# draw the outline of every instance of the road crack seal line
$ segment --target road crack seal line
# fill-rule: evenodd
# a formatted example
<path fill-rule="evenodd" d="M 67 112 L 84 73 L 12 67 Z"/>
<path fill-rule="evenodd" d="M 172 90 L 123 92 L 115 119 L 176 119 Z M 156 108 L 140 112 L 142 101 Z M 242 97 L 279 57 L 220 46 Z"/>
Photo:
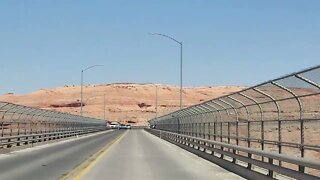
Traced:
<path fill-rule="evenodd" d="M 121 139 L 127 134 L 127 130 L 126 132 L 116 138 L 111 142 L 106 145 L 100 150 L 94 154 L 89 156 L 88 159 L 85 160 L 79 164 L 73 169 L 67 173 L 63 175 L 58 179 L 62 180 L 70 180 L 68 179 L 80 180 L 82 176 L 84 176 L 91 168 L 94 165 L 106 154 L 113 144 L 114 144 L 121 141 Z"/>

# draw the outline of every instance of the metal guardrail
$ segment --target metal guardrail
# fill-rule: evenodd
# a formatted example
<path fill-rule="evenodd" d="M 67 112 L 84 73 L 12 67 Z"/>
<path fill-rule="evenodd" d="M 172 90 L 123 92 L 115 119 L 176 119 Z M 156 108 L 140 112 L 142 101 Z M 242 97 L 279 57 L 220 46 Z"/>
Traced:
<path fill-rule="evenodd" d="M 275 160 L 310 168 L 320 170 L 320 162 L 313 160 L 307 160 L 304 158 L 291 156 L 272 152 L 268 152 L 251 148 L 238 146 L 216 141 L 203 139 L 171 132 L 152 129 L 145 129 L 149 132 L 163 139 L 175 144 L 200 156 L 248 179 L 268 179 L 280 177 L 284 178 L 305 179 L 320 179 L 319 177 L 311 175 L 305 173 L 280 166 L 274 163 Z M 267 158 L 267 161 L 260 161 L 256 160 L 251 156 L 257 156 Z M 249 157 L 243 154 L 249 154 Z"/>
<path fill-rule="evenodd" d="M 75 136 L 77 136 L 90 133 L 106 130 L 106 129 L 102 128 L 104 129 L 88 129 L 84 130 L 66 131 L 59 132 L 45 133 L 38 134 L 20 135 L 16 136 L 0 137 L 0 149 L 3 148 L 7 148 L 18 147 L 24 145 L 33 144 L 47 141 L 60 139 Z"/>
<path fill-rule="evenodd" d="M 320 66 L 316 66 L 305 70 L 288 75 L 227 95 L 217 98 L 150 120 L 149 123 L 158 129 L 201 138 L 222 142 L 229 144 L 283 154 L 310 159 L 320 160 Z M 320 176 L 320 171 L 311 169 L 307 169 L 303 166 L 299 166 L 299 172 L 314 174 Z M 273 162 L 281 167 L 294 168 L 294 165 L 280 161 Z M 263 160 L 263 157 L 252 157 L 258 160 Z"/>
<path fill-rule="evenodd" d="M 54 139 L 58 139 L 62 137 L 67 137 L 79 135 L 81 134 L 99 131 L 107 129 L 106 125 L 106 121 L 100 120 L 98 119 L 80 116 L 59 112 L 29 107 L 5 102 L 0 102 L 0 148 L 10 148 L 13 146 L 19 146 L 31 143 L 34 143 Z"/>

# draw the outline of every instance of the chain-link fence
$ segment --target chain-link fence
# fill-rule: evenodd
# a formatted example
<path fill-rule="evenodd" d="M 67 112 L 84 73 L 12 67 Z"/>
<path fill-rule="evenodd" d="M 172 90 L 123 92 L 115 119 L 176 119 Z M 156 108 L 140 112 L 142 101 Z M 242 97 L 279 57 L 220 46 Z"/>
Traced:
<path fill-rule="evenodd" d="M 269 151 L 273 151 L 294 156 L 320 160 L 320 66 L 316 66 L 305 70 L 281 77 L 246 89 L 235 93 L 207 101 L 148 121 L 153 125 L 158 129 L 219 141 L 226 143 Z M 282 166 L 290 167 L 290 165 L 279 162 L 274 162 Z M 298 170 L 305 172 L 302 167 Z M 251 157 L 262 159 L 264 157 Z"/>

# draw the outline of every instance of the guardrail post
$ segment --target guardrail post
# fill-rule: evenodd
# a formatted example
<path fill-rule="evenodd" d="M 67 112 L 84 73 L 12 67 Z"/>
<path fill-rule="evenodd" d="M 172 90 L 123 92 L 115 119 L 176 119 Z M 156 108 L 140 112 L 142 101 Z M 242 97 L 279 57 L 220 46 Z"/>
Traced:
<path fill-rule="evenodd" d="M 233 158 L 232 162 L 235 163 L 237 162 L 237 159 L 235 158 Z M 232 150 L 233 154 L 237 154 L 237 151 L 234 149 Z"/>
<path fill-rule="evenodd" d="M 7 148 L 9 148 L 13 146 L 10 144 L 11 140 L 9 137 L 8 142 Z"/>
<path fill-rule="evenodd" d="M 30 138 L 27 136 L 26 135 L 24 145 L 27 145 L 29 143 L 28 139 Z"/>
<path fill-rule="evenodd" d="M 18 141 L 16 145 L 16 146 L 20 146 L 20 138 L 17 138 L 17 142 Z"/>
<path fill-rule="evenodd" d="M 18 122 L 17 127 L 18 125 L 17 135 L 20 135 L 20 122 Z"/>
<path fill-rule="evenodd" d="M 32 136 L 32 144 L 37 142 L 36 141 L 36 139 L 35 141 L 36 137 L 37 136 Z"/>
<path fill-rule="evenodd" d="M 203 138 L 205 139 L 206 138 L 205 135 L 206 134 L 205 129 L 206 123 L 203 123 Z"/>
<path fill-rule="evenodd" d="M 220 141 L 223 142 L 223 133 L 222 135 L 223 127 L 221 120 L 220 123 Z"/>
<path fill-rule="evenodd" d="M 273 177 L 273 173 L 274 174 L 272 170 L 269 169 L 268 171 L 268 175 L 269 177 Z M 273 164 L 273 159 L 272 158 L 268 158 L 268 160 L 269 164 Z"/>
<path fill-rule="evenodd" d="M 281 122 L 279 118 L 278 123 L 278 137 L 279 135 L 277 144 L 278 146 L 278 151 L 280 155 L 282 152 L 282 143 L 281 145 L 282 140 L 282 136 L 280 135 L 282 135 L 281 130 L 282 126 L 281 125 L 282 120 Z M 281 167 L 282 166 L 282 162 L 280 160 L 279 162 L 279 166 Z"/>
<path fill-rule="evenodd" d="M 248 135 L 247 141 L 249 149 L 251 147 L 250 136 L 250 121 L 247 122 L 248 128 L 247 126 L 248 130 L 247 134 L 248 132 Z M 247 169 L 250 169 L 251 171 L 252 167 L 251 163 L 248 163 Z M 250 158 L 252 158 L 252 154 L 250 153 L 248 153 L 248 158 L 252 159 Z"/>
<path fill-rule="evenodd" d="M 224 159 L 224 154 L 221 154 L 220 157 L 222 159 Z M 224 151 L 224 147 L 222 146 L 219 148 L 223 151 Z"/>
<path fill-rule="evenodd" d="M 237 119 L 236 124 L 236 145 L 239 145 L 239 122 Z"/>
<path fill-rule="evenodd" d="M 208 138 L 210 141 L 211 137 L 210 129 L 211 127 L 211 123 L 209 121 L 208 126 Z"/>
<path fill-rule="evenodd" d="M 228 134 L 228 144 L 230 144 L 230 122 L 227 122 Z"/>
<path fill-rule="evenodd" d="M 9 126 L 10 128 L 10 136 L 12 136 L 13 131 L 12 127 L 12 123 L 11 121 Z"/>
<path fill-rule="evenodd" d="M 202 122 L 198 123 L 199 133 L 198 137 L 201 137 L 202 132 L 201 123 Z"/>
<path fill-rule="evenodd" d="M 305 172 L 305 167 L 303 166 L 299 166 L 299 171 L 303 173 Z"/>
<path fill-rule="evenodd" d="M 216 130 L 216 125 L 217 127 L 216 123 L 218 122 L 215 122 L 213 123 L 214 127 L 214 141 L 216 141 L 216 132 L 217 134 Z"/>
<path fill-rule="evenodd" d="M 5 136 L 4 135 L 4 122 L 1 122 L 1 137 Z"/>
<path fill-rule="evenodd" d="M 304 157 L 305 152 L 304 151 L 304 121 L 300 116 L 300 125 L 301 141 L 300 149 L 301 153 L 301 157 Z M 303 173 L 305 172 L 305 167 L 303 166 L 299 166 L 299 171 Z"/>

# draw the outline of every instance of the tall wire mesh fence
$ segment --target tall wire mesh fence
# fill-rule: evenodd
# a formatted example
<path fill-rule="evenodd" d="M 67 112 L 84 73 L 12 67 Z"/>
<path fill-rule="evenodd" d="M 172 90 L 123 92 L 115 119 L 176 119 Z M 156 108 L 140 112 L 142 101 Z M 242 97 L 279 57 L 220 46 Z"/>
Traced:
<path fill-rule="evenodd" d="M 294 73 L 248 88 L 241 91 L 217 98 L 153 119 L 149 121 L 151 125 L 155 125 L 156 129 L 159 129 L 222 142 L 242 146 L 281 153 L 299 157 L 320 160 L 320 66 L 316 66 L 299 72 Z M 280 162 L 274 162 L 282 166 L 289 167 L 291 165 Z M 251 157 L 259 160 L 264 157 Z M 305 171 L 303 168 L 299 171 Z"/>
<path fill-rule="evenodd" d="M 24 106 L 5 102 L 0 102 L 0 137 L 15 136 L 33 134 L 43 133 L 58 132 L 80 130 L 98 129 L 98 128 L 102 129 L 106 127 L 105 121 L 93 118 L 86 117 L 74 115 L 66 113 L 58 112 Z"/>

